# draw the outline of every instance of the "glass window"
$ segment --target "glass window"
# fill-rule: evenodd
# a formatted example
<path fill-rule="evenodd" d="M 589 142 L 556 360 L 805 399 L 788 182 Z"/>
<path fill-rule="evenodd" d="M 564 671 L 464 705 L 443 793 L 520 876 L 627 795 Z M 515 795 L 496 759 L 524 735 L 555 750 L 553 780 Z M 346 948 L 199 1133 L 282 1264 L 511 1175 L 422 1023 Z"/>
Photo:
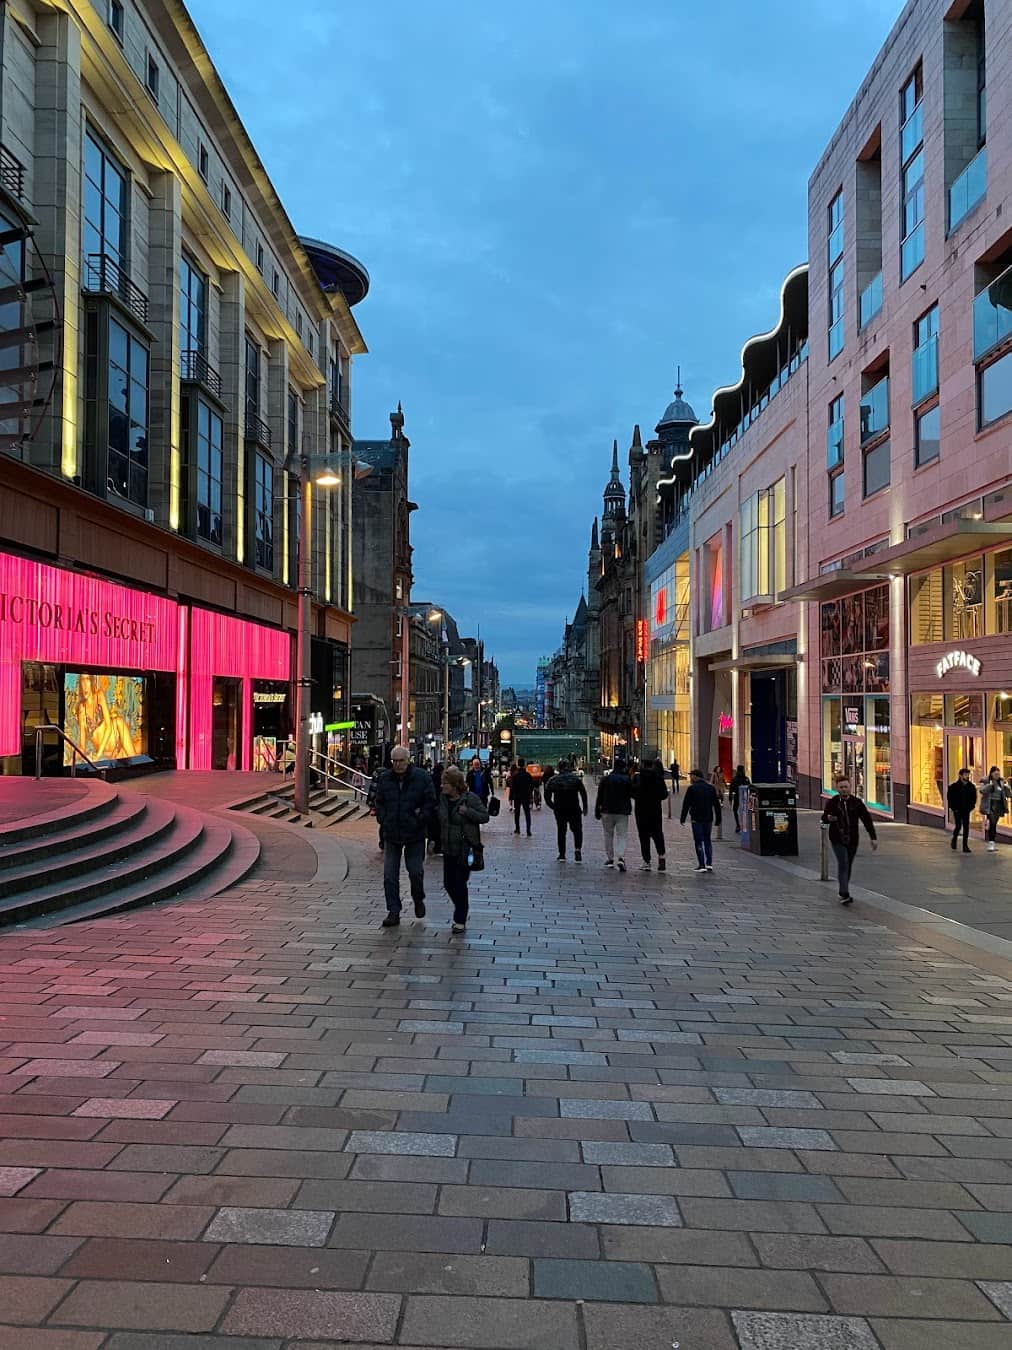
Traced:
<path fill-rule="evenodd" d="M 940 405 L 936 404 L 924 412 L 915 415 L 915 466 L 919 467 L 939 457 L 940 453 Z"/>
<path fill-rule="evenodd" d="M 864 496 L 867 497 L 889 486 L 891 470 L 891 443 L 887 440 L 880 443 L 864 455 Z"/>
<path fill-rule="evenodd" d="M 822 701 L 823 733 L 823 791 L 828 792 L 835 792 L 835 783 L 838 776 L 843 772 L 842 735 L 842 708 L 841 699 L 837 697 L 824 697 Z"/>
<path fill-rule="evenodd" d="M 910 580 L 910 640 L 912 645 L 919 645 L 941 641 L 943 637 L 943 603 L 942 570 L 938 567 L 932 571 L 913 576 Z"/>
<path fill-rule="evenodd" d="M 842 513 L 845 507 L 845 489 L 844 472 L 840 471 L 830 477 L 830 516 L 834 517 Z"/>
<path fill-rule="evenodd" d="M 1006 779 L 1012 779 L 1012 692 L 1005 690 L 988 696 L 992 717 L 987 733 L 987 765 L 997 765 Z"/>
<path fill-rule="evenodd" d="M 1012 410 L 1012 351 L 993 364 L 979 372 L 978 413 L 979 426 L 983 427 L 1000 419 Z"/>
<path fill-rule="evenodd" d="M 1005 549 L 988 556 L 988 585 L 989 599 L 986 630 L 988 634 L 1005 634 L 1012 633 L 1012 549 Z"/>
<path fill-rule="evenodd" d="M 208 149 L 205 143 L 199 141 L 198 146 L 198 171 L 201 177 L 206 183 L 209 175 L 209 154 Z"/>
<path fill-rule="evenodd" d="M 112 495 L 146 508 L 148 500 L 148 353 L 146 348 L 114 319 L 110 319 L 108 382 L 108 425 L 107 490 Z"/>
<path fill-rule="evenodd" d="M 218 545 L 223 544 L 222 520 L 223 428 L 222 419 L 203 402 L 197 403 L 197 532 L 200 537 Z"/>
<path fill-rule="evenodd" d="M 108 11 L 108 24 L 118 40 L 122 43 L 124 34 L 124 7 L 120 0 L 109 0 Z"/>
<path fill-rule="evenodd" d="M 828 327 L 829 331 L 829 360 L 833 359 L 844 346 L 845 269 L 843 256 L 845 240 L 844 235 L 844 195 L 841 190 L 834 198 L 828 209 L 828 237 L 827 256 L 829 271 L 828 295 L 829 299 Z"/>
<path fill-rule="evenodd" d="M 827 465 L 830 470 L 843 463 L 844 455 L 844 394 L 834 398 L 828 409 L 827 442 Z"/>
<path fill-rule="evenodd" d="M 260 412 L 260 376 L 261 356 L 259 346 L 247 335 L 245 342 L 245 389 L 246 411 L 247 417 L 259 418 Z"/>
<path fill-rule="evenodd" d="M 775 595 L 786 589 L 787 545 L 786 504 L 786 479 L 782 478 L 774 484 L 772 491 L 773 523 L 773 551 L 771 585 L 768 593 Z"/>
<path fill-rule="evenodd" d="M 116 265 L 125 267 L 127 250 L 127 178 L 125 172 L 91 134 L 85 135 L 85 159 L 83 250 L 85 261 L 105 255 Z"/>
<path fill-rule="evenodd" d="M 945 725 L 950 727 L 981 728 L 984 723 L 984 698 L 982 694 L 965 693 L 945 694 L 944 700 L 945 710 Z"/>
<path fill-rule="evenodd" d="M 943 700 L 941 695 L 914 695 L 911 699 L 910 744 L 910 794 L 912 802 L 934 808 L 944 808 L 946 787 L 943 768 Z"/>
<path fill-rule="evenodd" d="M 207 316 L 207 278 L 184 253 L 180 262 L 180 349 L 182 353 L 194 352 L 204 356 L 206 348 Z"/>
<path fill-rule="evenodd" d="M 925 196 L 923 138 L 922 75 L 920 65 L 901 90 L 901 241 L 901 281 L 906 279 L 924 259 L 924 230 Z"/>
<path fill-rule="evenodd" d="M 892 812 L 892 785 L 890 731 L 890 702 L 888 697 L 868 697 L 866 701 L 865 718 L 866 743 L 868 759 L 866 765 L 866 791 L 868 804 L 884 811 Z"/>
<path fill-rule="evenodd" d="M 979 556 L 946 566 L 942 569 L 943 589 L 944 638 L 949 639 L 969 639 L 983 636 L 983 613 L 983 559 Z"/>
<path fill-rule="evenodd" d="M 289 387 L 287 399 L 287 430 L 288 450 L 289 454 L 299 454 L 299 446 L 300 402 L 296 391 Z"/>
<path fill-rule="evenodd" d="M 886 374 L 865 391 L 862 397 L 859 409 L 860 421 L 860 436 L 862 445 L 887 431 L 890 425 L 889 378 Z"/>
<path fill-rule="evenodd" d="M 147 59 L 146 80 L 146 88 L 156 103 L 158 101 L 160 82 L 160 69 L 158 64 L 152 56 L 148 55 Z"/>
<path fill-rule="evenodd" d="M 936 304 L 914 323 L 914 339 L 912 361 L 912 401 L 915 406 L 938 391 L 938 308 Z"/>
<path fill-rule="evenodd" d="M 257 453 L 255 457 L 255 557 L 256 565 L 270 571 L 274 568 L 273 528 L 274 486 L 274 470 L 272 462 L 264 455 Z"/>

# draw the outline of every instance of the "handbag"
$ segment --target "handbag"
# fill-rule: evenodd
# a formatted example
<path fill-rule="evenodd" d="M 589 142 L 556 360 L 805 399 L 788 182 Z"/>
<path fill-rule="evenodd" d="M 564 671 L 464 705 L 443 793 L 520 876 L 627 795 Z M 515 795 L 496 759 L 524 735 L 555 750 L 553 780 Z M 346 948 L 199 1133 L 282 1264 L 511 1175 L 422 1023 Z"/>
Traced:
<path fill-rule="evenodd" d="M 490 817 L 495 817 L 499 815 L 501 807 L 500 800 L 493 795 L 489 799 L 487 806 L 488 813 Z"/>

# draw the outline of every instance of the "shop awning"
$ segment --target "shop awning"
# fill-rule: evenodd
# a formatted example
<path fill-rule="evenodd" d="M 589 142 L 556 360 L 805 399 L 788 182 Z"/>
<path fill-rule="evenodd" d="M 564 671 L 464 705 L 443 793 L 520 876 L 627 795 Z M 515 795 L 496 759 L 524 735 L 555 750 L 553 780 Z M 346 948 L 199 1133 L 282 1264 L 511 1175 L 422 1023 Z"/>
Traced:
<path fill-rule="evenodd" d="M 878 563 L 883 554 L 875 554 L 874 559 L 874 569 L 869 559 L 869 570 L 839 569 L 818 575 L 778 593 L 778 602 L 795 601 L 823 601 L 830 600 L 866 587 L 873 581 L 887 579 L 890 574 L 879 570 Z"/>
<path fill-rule="evenodd" d="M 722 660 L 712 663 L 707 667 L 710 672 L 729 671 L 746 672 L 750 671 L 793 667 L 798 663 L 797 655 L 781 653 L 772 654 L 750 653 L 746 652 L 736 657 Z"/>
<path fill-rule="evenodd" d="M 863 584 L 877 575 L 903 576 L 951 561 L 977 549 L 990 547 L 1012 541 L 1012 521 L 991 522 L 980 519 L 957 518 L 934 526 L 874 555 L 868 561 L 870 571 L 859 573 Z"/>

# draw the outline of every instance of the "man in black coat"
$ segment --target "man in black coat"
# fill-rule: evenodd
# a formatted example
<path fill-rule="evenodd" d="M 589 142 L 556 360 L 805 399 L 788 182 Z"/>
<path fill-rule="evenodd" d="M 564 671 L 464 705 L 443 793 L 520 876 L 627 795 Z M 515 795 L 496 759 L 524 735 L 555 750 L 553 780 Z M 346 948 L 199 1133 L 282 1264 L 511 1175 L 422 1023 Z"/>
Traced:
<path fill-rule="evenodd" d="M 408 749 L 398 745 L 391 753 L 391 768 L 381 776 L 375 790 L 375 809 L 384 842 L 384 885 L 387 913 L 382 926 L 388 928 L 399 925 L 402 906 L 400 895 L 400 867 L 402 853 L 407 869 L 416 918 L 425 917 L 424 870 L 426 838 L 436 806 L 436 798 L 431 775 L 411 764 Z"/>
<path fill-rule="evenodd" d="M 715 820 L 719 827 L 722 818 L 720 800 L 716 790 L 699 769 L 692 769 L 690 773 L 690 783 L 683 798 L 680 820 L 683 825 L 690 817 L 694 844 L 697 857 L 697 873 L 712 872 L 712 828 Z"/>
<path fill-rule="evenodd" d="M 969 854 L 968 839 L 970 824 L 970 816 L 977 803 L 978 794 L 977 789 L 970 777 L 970 768 L 964 767 L 959 770 L 957 780 L 949 785 L 947 791 L 947 804 L 952 813 L 954 825 L 950 848 L 955 851 L 957 847 L 957 837 L 962 831 L 962 850 Z"/>
<path fill-rule="evenodd" d="M 662 817 L 662 804 L 668 797 L 662 762 L 657 760 L 645 762 L 632 780 L 632 793 L 634 801 L 634 811 L 643 862 L 640 871 L 651 871 L 651 841 L 656 849 L 658 871 L 666 870 L 666 859 Z"/>
<path fill-rule="evenodd" d="M 853 864 L 859 845 L 859 825 L 863 825 L 869 835 L 872 851 L 877 850 L 877 836 L 874 823 L 865 803 L 852 793 L 850 780 L 843 775 L 836 781 L 837 795 L 828 801 L 823 812 L 822 821 L 829 824 L 829 839 L 837 860 L 840 903 L 847 906 L 853 902 L 849 892 L 849 883 Z"/>
<path fill-rule="evenodd" d="M 582 861 L 583 826 L 582 820 L 588 811 L 588 798 L 582 777 L 573 770 L 568 760 L 562 760 L 559 765 L 559 770 L 550 777 L 545 788 L 545 799 L 547 806 L 555 813 L 558 842 L 558 859 L 565 862 L 567 828 L 573 832 L 574 860 L 578 862 Z"/>
<path fill-rule="evenodd" d="M 527 836 L 531 838 L 531 805 L 534 793 L 534 781 L 527 769 L 525 759 L 518 759 L 517 768 L 510 782 L 510 799 L 515 821 L 515 833 L 520 834 L 520 812 L 524 812 Z"/>

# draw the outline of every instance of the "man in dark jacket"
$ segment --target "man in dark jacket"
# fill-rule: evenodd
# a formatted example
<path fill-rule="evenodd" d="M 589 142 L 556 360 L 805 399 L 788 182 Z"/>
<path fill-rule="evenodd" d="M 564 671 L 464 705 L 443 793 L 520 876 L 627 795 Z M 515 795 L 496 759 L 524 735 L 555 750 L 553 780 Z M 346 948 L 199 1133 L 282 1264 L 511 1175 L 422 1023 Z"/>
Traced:
<path fill-rule="evenodd" d="M 466 776 L 466 789 L 481 799 L 483 806 L 487 807 L 489 798 L 492 793 L 491 770 L 483 764 L 480 757 L 476 755 L 472 758 L 470 768 Z"/>
<path fill-rule="evenodd" d="M 635 817 L 643 862 L 640 871 L 651 871 L 651 841 L 656 849 L 658 871 L 666 870 L 665 844 L 662 820 L 662 802 L 668 798 L 668 790 L 664 778 L 663 763 L 659 760 L 645 762 L 632 781 Z"/>
<path fill-rule="evenodd" d="M 520 834 L 520 812 L 524 812 L 527 836 L 531 838 L 531 804 L 534 793 L 534 781 L 527 769 L 525 759 L 519 759 L 516 770 L 511 778 L 509 791 L 515 822 L 515 833 Z"/>
<path fill-rule="evenodd" d="M 387 913 L 382 925 L 387 928 L 399 925 L 402 905 L 400 895 L 400 867 L 402 852 L 408 873 L 416 918 L 426 914 L 423 876 L 426 838 L 436 807 L 436 798 L 431 776 L 422 769 L 411 764 L 408 749 L 398 745 L 391 753 L 391 769 L 382 775 L 376 787 L 375 807 L 384 842 L 384 885 Z"/>
<path fill-rule="evenodd" d="M 705 778 L 701 770 L 694 769 L 690 771 L 690 783 L 683 798 L 680 820 L 683 825 L 690 817 L 694 845 L 697 857 L 697 873 L 712 872 L 712 828 L 715 820 L 719 827 L 722 818 L 720 801 L 716 790 Z"/>
<path fill-rule="evenodd" d="M 829 824 L 829 838 L 837 860 L 840 903 L 844 905 L 852 904 L 852 898 L 849 893 L 849 883 L 854 859 L 858 850 L 859 840 L 859 825 L 863 824 L 870 838 L 872 851 L 877 850 L 877 836 L 874 823 L 863 800 L 852 794 L 850 782 L 847 777 L 839 777 L 836 782 L 837 796 L 830 798 L 823 811 L 822 821 Z"/>
<path fill-rule="evenodd" d="M 734 819 L 736 832 L 741 833 L 740 815 L 741 803 L 740 796 L 741 788 L 751 786 L 751 781 L 747 774 L 743 765 L 738 765 L 728 788 Z"/>
<path fill-rule="evenodd" d="M 550 777 L 545 788 L 545 799 L 547 806 L 555 813 L 558 842 L 558 859 L 565 862 L 567 829 L 572 831 L 574 847 L 574 861 L 582 861 L 583 826 L 582 820 L 588 811 L 588 796 L 581 776 L 573 771 L 570 762 L 564 759 L 559 765 L 559 770 Z"/>
<path fill-rule="evenodd" d="M 605 867 L 611 867 L 617 864 L 619 871 L 626 871 L 625 850 L 629 819 L 632 809 L 632 785 L 623 759 L 616 758 L 613 769 L 601 781 L 598 788 L 595 807 L 595 818 L 601 821 L 604 834 L 606 856 Z"/>
<path fill-rule="evenodd" d="M 970 816 L 977 803 L 977 789 L 970 777 L 970 768 L 964 767 L 959 770 L 957 780 L 950 784 L 947 790 L 947 804 L 953 815 L 954 826 L 951 842 L 951 849 L 956 851 L 958 834 L 962 831 L 962 851 L 969 853 L 968 838 L 970 823 Z"/>

